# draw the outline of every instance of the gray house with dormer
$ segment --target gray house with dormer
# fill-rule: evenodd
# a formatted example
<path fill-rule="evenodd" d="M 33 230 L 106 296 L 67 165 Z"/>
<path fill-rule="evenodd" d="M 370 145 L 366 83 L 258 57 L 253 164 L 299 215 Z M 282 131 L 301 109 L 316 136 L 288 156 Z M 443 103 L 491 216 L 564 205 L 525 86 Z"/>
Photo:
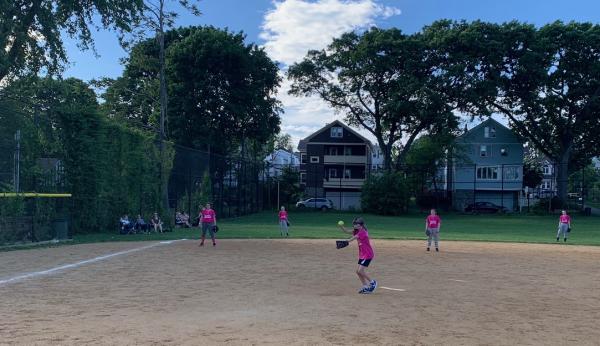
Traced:
<path fill-rule="evenodd" d="M 510 211 L 515 211 L 519 209 L 519 202 L 523 184 L 523 162 L 524 154 L 523 143 L 515 133 L 494 119 L 490 118 L 457 138 L 456 147 L 447 170 L 447 188 L 452 198 L 453 207 L 460 211 L 477 202 L 489 202 L 506 208 Z"/>

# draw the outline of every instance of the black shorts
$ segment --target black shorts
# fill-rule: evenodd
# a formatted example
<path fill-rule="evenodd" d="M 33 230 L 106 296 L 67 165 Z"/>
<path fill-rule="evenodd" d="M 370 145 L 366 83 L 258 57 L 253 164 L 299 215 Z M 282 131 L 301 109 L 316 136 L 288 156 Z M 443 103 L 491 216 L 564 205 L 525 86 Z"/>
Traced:
<path fill-rule="evenodd" d="M 366 267 L 368 267 L 372 260 L 373 259 L 359 259 L 358 262 L 359 265 Z"/>

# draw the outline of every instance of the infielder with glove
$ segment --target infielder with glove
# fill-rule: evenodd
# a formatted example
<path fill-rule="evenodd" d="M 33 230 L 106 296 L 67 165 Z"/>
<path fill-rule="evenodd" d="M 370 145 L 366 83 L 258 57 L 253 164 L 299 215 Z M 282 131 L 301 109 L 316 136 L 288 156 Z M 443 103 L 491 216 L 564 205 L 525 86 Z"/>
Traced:
<path fill-rule="evenodd" d="M 369 294 L 374 292 L 378 284 L 376 280 L 370 278 L 367 272 L 367 268 L 374 257 L 374 252 L 371 246 L 367 229 L 362 218 L 357 218 L 353 220 L 353 230 L 348 230 L 340 223 L 339 225 L 343 232 L 354 235 L 346 241 L 338 242 L 338 248 L 345 247 L 349 243 L 355 240 L 359 241 L 358 242 L 359 258 L 356 273 L 360 280 L 363 286 L 358 293 L 363 294 Z"/>
<path fill-rule="evenodd" d="M 566 210 L 562 210 L 562 213 L 559 219 L 558 229 L 556 241 L 559 242 L 560 240 L 561 232 L 565 241 L 563 242 L 567 242 L 568 233 L 570 232 L 571 228 L 571 219 Z"/>
<path fill-rule="evenodd" d="M 200 216 L 201 220 L 200 224 L 202 229 L 201 240 L 199 246 L 203 246 L 206 236 L 207 231 L 208 231 L 213 243 L 213 248 L 216 244 L 215 231 L 218 229 L 216 225 L 217 221 L 216 219 L 216 215 L 215 211 L 211 208 L 211 204 L 207 203 L 205 208 L 202 209 Z"/>
<path fill-rule="evenodd" d="M 439 234 L 441 223 L 441 218 L 437 214 L 435 209 L 431 209 L 430 215 L 426 219 L 426 224 L 425 222 L 426 230 L 426 234 L 428 237 L 427 247 L 427 251 L 431 251 L 430 250 L 432 239 L 434 240 L 434 244 L 437 252 L 439 252 Z"/>

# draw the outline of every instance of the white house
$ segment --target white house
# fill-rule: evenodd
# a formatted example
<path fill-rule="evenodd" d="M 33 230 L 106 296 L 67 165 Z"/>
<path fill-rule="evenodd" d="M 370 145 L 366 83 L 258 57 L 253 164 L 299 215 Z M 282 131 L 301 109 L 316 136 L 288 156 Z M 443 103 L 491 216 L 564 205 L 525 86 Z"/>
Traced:
<path fill-rule="evenodd" d="M 283 168 L 288 167 L 296 169 L 299 169 L 300 165 L 300 158 L 298 154 L 290 152 L 284 149 L 277 149 L 267 156 L 264 161 L 267 163 L 267 171 L 269 177 L 276 177 L 280 175 Z"/>

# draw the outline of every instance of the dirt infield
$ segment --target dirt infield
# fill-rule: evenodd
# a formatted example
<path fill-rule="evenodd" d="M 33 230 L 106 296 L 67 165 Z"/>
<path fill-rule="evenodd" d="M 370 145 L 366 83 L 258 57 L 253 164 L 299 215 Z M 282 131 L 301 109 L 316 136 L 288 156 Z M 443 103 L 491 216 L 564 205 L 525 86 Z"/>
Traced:
<path fill-rule="evenodd" d="M 380 289 L 372 295 L 357 295 L 360 286 L 355 274 L 356 248 L 335 250 L 333 240 L 223 240 L 217 248 L 199 248 L 193 240 L 160 245 L 41 276 L 0 284 L 0 344 L 116 344 L 165 345 L 252 344 L 293 345 L 297 344 L 516 345 L 597 345 L 600 335 L 600 248 L 556 245 L 444 242 L 441 253 L 426 253 L 422 241 L 373 241 L 376 255 L 369 272 L 384 286 L 406 291 Z M 121 251 L 146 247 L 154 242 L 93 244 L 0 253 L 0 282 L 27 273 L 45 270 Z"/>

